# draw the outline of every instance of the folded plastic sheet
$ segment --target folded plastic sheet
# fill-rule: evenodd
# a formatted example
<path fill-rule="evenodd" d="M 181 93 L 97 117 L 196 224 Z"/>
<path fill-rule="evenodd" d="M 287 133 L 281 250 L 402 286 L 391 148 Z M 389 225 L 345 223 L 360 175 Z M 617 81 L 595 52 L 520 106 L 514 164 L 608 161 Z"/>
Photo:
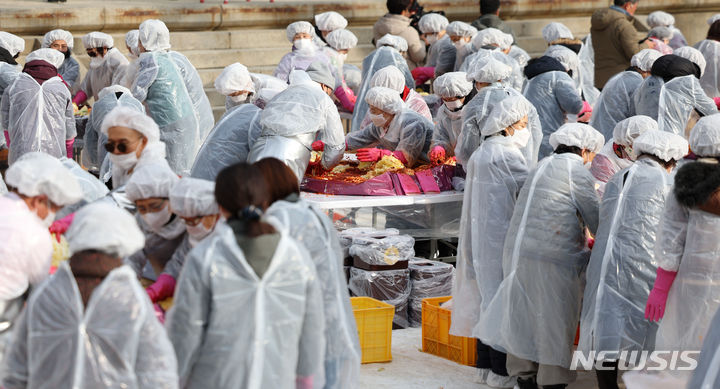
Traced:
<path fill-rule="evenodd" d="M 350 274 L 349 288 L 353 296 L 365 296 L 374 298 L 395 306 L 394 328 L 407 328 L 409 325 L 408 312 L 408 299 L 411 292 L 410 273 L 410 269 L 378 271 L 368 271 L 351 267 Z"/>
<path fill-rule="evenodd" d="M 408 305 L 410 326 L 415 327 L 420 326 L 422 317 L 421 312 L 423 299 L 431 297 L 440 297 L 452 295 L 452 285 L 455 272 L 455 268 L 450 264 L 441 262 L 422 259 L 415 259 L 410 262 L 409 266 L 411 282 L 411 292 Z"/>
<path fill-rule="evenodd" d="M 382 266 L 393 265 L 399 261 L 406 261 L 415 256 L 414 246 L 415 240 L 411 236 L 405 235 L 397 235 L 383 238 L 361 237 L 355 237 L 349 250 L 350 255 L 358 258 L 364 262 L 371 265 Z"/>
<path fill-rule="evenodd" d="M 359 227 L 355 228 L 349 228 L 338 233 L 339 240 L 344 254 L 343 258 L 349 257 L 349 250 L 355 237 L 378 238 L 382 238 L 399 235 L 399 231 L 396 229 L 377 229 L 370 227 Z"/>

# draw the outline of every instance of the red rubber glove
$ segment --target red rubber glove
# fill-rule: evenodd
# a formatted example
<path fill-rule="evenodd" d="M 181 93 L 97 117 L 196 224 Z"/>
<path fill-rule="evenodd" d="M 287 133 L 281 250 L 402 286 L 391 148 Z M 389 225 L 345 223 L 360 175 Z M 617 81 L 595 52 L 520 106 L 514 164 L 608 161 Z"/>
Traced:
<path fill-rule="evenodd" d="M 335 89 L 334 94 L 340 102 L 343 108 L 347 111 L 351 113 L 353 112 L 357 97 L 355 96 L 353 91 L 349 88 L 341 85 Z"/>
<path fill-rule="evenodd" d="M 713 97 L 714 103 L 715 103 L 717 108 L 720 110 L 720 97 L 715 97 L 714 99 Z"/>
<path fill-rule="evenodd" d="M 73 138 L 74 139 L 67 140 L 65 141 L 67 158 L 72 159 L 74 155 L 73 151 L 73 147 L 75 139 Z"/>
<path fill-rule="evenodd" d="M 444 147 L 438 145 L 433 147 L 429 154 L 429 158 L 431 162 L 432 163 L 437 164 L 441 164 L 446 158 L 446 153 Z"/>
<path fill-rule="evenodd" d="M 653 288 L 650 293 L 647 301 L 645 313 L 645 318 L 652 321 L 659 321 L 664 315 L 668 294 L 678 272 L 672 272 L 658 267 L 656 279 Z"/>
<path fill-rule="evenodd" d="M 314 142 L 311 145 L 312 150 L 317 152 L 322 151 L 324 151 L 324 146 L 325 148 L 324 142 L 318 140 Z"/>
<path fill-rule="evenodd" d="M 359 161 L 364 162 L 374 162 L 380 160 L 384 156 L 393 154 L 389 150 L 374 148 L 363 148 L 358 150 L 357 151 L 357 157 Z"/>
<path fill-rule="evenodd" d="M 391 152 L 393 156 L 405 165 L 407 166 L 408 164 L 408 162 L 403 152 L 398 150 L 398 151 Z"/>
<path fill-rule="evenodd" d="M 80 105 L 87 101 L 88 97 L 84 91 L 81 90 L 77 92 L 77 93 L 73 99 L 72 102 L 79 106 Z"/>
<path fill-rule="evenodd" d="M 582 110 L 578 113 L 578 122 L 587 123 L 590 121 L 592 115 L 592 111 L 593 111 L 592 107 L 587 101 L 583 101 L 583 106 Z"/>
<path fill-rule="evenodd" d="M 296 389 L 312 389 L 313 387 L 314 380 L 312 376 L 308 377 L 297 376 L 296 379 Z"/>
<path fill-rule="evenodd" d="M 153 305 L 156 317 L 160 322 L 162 324 L 166 323 L 165 322 L 165 312 L 159 304 L 155 303 Z"/>
<path fill-rule="evenodd" d="M 50 232 L 55 234 L 58 243 L 60 243 L 61 237 L 60 235 L 64 234 L 68 229 L 72 223 L 74 219 L 74 212 L 61 219 L 57 220 L 53 222 L 49 229 Z"/>
<path fill-rule="evenodd" d="M 434 67 L 417 67 L 411 71 L 413 77 L 417 85 L 421 85 L 434 77 L 434 73 L 435 69 Z"/>
<path fill-rule="evenodd" d="M 146 290 L 150 298 L 153 303 L 164 300 L 169 297 L 172 297 L 173 295 L 176 284 L 176 280 L 171 276 L 167 274 L 163 273 L 157 279 L 155 283 L 146 288 Z"/>
<path fill-rule="evenodd" d="M 4 136 L 6 141 L 6 145 L 9 149 L 10 145 L 10 140 L 8 131 L 4 131 Z"/>

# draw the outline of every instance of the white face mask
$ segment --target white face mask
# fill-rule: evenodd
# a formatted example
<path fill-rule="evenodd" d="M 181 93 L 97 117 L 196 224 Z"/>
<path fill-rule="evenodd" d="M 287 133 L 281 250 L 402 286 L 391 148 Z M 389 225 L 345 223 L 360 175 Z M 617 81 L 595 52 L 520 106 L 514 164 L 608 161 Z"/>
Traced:
<path fill-rule="evenodd" d="M 458 40 L 460 41 L 453 42 L 454 45 L 458 50 L 465 46 L 468 43 L 463 39 Z"/>
<path fill-rule="evenodd" d="M 426 36 L 426 41 L 428 45 L 432 45 L 437 42 L 438 38 L 437 39 L 437 34 L 432 34 L 434 35 L 430 35 Z"/>
<path fill-rule="evenodd" d="M 189 237 L 189 242 L 192 247 L 194 247 L 201 241 L 205 238 L 212 232 L 214 228 L 206 228 L 202 222 L 195 226 L 186 225 L 186 229 Z"/>
<path fill-rule="evenodd" d="M 91 58 L 90 65 L 89 63 L 90 68 L 95 69 L 101 67 L 105 60 L 105 58 L 103 57 L 96 56 L 96 57 Z"/>
<path fill-rule="evenodd" d="M 303 38 L 304 39 L 298 39 L 293 41 L 293 44 L 296 49 L 300 51 L 315 51 L 315 46 L 311 39 L 307 39 Z"/>
<path fill-rule="evenodd" d="M 451 101 L 445 101 L 444 103 L 446 107 L 452 111 L 453 111 L 457 110 L 463 106 L 463 104 L 462 100 L 458 99 L 457 100 Z"/>
<path fill-rule="evenodd" d="M 382 114 L 374 114 L 370 113 L 369 115 L 372 122 L 376 127 L 381 128 L 386 124 L 387 120 Z"/>
<path fill-rule="evenodd" d="M 169 222 L 172 216 L 168 208 L 167 203 L 162 210 L 157 212 L 142 214 L 141 216 L 150 229 L 154 231 L 158 231 Z"/>
<path fill-rule="evenodd" d="M 137 164 L 138 160 L 135 149 L 133 151 L 127 154 L 117 155 L 109 152 L 109 158 L 113 165 L 118 167 L 126 171 L 128 171 L 134 167 Z"/>
<path fill-rule="evenodd" d="M 229 96 L 231 100 L 232 101 L 236 103 L 246 103 L 249 95 L 249 93 L 244 93 L 239 95 L 233 96 Z"/>
<path fill-rule="evenodd" d="M 530 139 L 530 131 L 525 127 L 519 129 L 515 129 L 514 135 L 511 138 L 513 143 L 519 148 L 524 148 L 528 143 Z"/>

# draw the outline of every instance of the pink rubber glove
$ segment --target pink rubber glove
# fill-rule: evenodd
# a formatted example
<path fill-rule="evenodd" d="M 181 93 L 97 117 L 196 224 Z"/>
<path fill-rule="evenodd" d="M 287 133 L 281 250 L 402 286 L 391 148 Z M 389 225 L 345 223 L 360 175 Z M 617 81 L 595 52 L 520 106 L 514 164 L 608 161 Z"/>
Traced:
<path fill-rule="evenodd" d="M 174 291 L 176 284 L 176 280 L 171 276 L 167 274 L 163 273 L 157 279 L 155 283 L 146 288 L 146 290 L 150 298 L 153 303 L 164 300 L 169 297 L 173 296 Z"/>
<path fill-rule="evenodd" d="M 9 148 L 10 146 L 10 140 L 8 131 L 4 131 L 4 135 L 6 142 L 7 147 Z"/>
<path fill-rule="evenodd" d="M 77 92 L 77 93 L 73 99 L 72 102 L 79 106 L 80 105 L 87 101 L 88 97 L 84 91 L 81 90 Z"/>
<path fill-rule="evenodd" d="M 354 111 L 354 107 L 356 102 L 356 97 L 351 89 L 341 85 L 335 89 L 334 94 L 338 99 L 345 110 L 352 113 Z"/>
<path fill-rule="evenodd" d="M 433 147 L 429 154 L 429 158 L 432 164 L 433 163 L 438 164 L 442 163 L 445 159 L 446 157 L 446 153 L 444 147 L 438 145 Z"/>
<path fill-rule="evenodd" d="M 672 272 L 658 267 L 656 279 L 653 288 L 650 292 L 646 306 L 645 314 L 645 318 L 652 321 L 659 321 L 664 315 L 668 294 L 678 272 Z"/>
<path fill-rule="evenodd" d="M 318 140 L 314 142 L 311 145 L 312 150 L 317 152 L 322 151 L 324 151 L 324 142 Z"/>
<path fill-rule="evenodd" d="M 421 85 L 434 77 L 434 73 L 435 69 L 434 67 L 417 67 L 411 71 L 413 77 L 417 85 Z"/>
<path fill-rule="evenodd" d="M 403 152 L 398 150 L 398 151 L 391 152 L 393 156 L 405 165 L 407 166 L 408 164 L 408 162 Z"/>
<path fill-rule="evenodd" d="M 583 106 L 582 110 L 578 113 L 578 122 L 588 123 L 592 115 L 592 111 L 593 111 L 592 107 L 587 101 L 583 101 Z"/>
<path fill-rule="evenodd" d="M 296 379 L 296 389 L 312 389 L 314 381 L 312 376 L 310 377 L 305 377 L 297 376 Z"/>
<path fill-rule="evenodd" d="M 61 239 L 60 235 L 64 234 L 68 229 L 73 222 L 75 213 L 72 213 L 61 219 L 57 220 L 53 222 L 49 229 L 50 232 L 55 234 L 58 244 Z"/>
<path fill-rule="evenodd" d="M 713 99 L 714 103 L 715 103 L 717 108 L 720 110 L 720 97 L 716 97 L 714 98 Z"/>
<path fill-rule="evenodd" d="M 165 312 L 159 304 L 155 303 L 153 305 L 156 317 L 160 322 L 162 324 L 166 323 L 165 322 Z"/>
<path fill-rule="evenodd" d="M 393 154 L 389 150 L 374 148 L 362 148 L 357 151 L 357 157 L 359 161 L 364 162 L 374 162 L 380 160 L 384 156 Z"/>
<path fill-rule="evenodd" d="M 67 158 L 72 159 L 74 155 L 73 151 L 73 147 L 75 139 L 73 138 L 74 139 L 66 140 L 65 142 L 66 148 Z"/>

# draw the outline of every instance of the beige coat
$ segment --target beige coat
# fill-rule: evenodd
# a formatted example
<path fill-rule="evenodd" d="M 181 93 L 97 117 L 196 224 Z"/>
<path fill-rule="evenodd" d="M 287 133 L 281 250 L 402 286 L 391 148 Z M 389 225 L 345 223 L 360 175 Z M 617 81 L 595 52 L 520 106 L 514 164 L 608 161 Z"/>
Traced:
<path fill-rule="evenodd" d="M 410 26 L 411 19 L 402 15 L 390 14 L 386 14 L 376 22 L 373 28 L 373 43 L 375 43 L 386 34 L 390 34 L 399 36 L 405 39 L 408 44 L 408 51 L 406 57 L 410 70 L 422 65 L 426 55 L 426 47 L 424 42 L 420 39 L 419 34 L 414 28 Z"/>
<path fill-rule="evenodd" d="M 629 68 L 631 57 L 643 48 L 638 42 L 646 35 L 640 32 L 648 32 L 647 27 L 633 17 L 612 9 L 606 8 L 595 12 L 591 19 L 591 32 L 595 61 L 595 86 L 601 90 L 611 77 Z"/>

